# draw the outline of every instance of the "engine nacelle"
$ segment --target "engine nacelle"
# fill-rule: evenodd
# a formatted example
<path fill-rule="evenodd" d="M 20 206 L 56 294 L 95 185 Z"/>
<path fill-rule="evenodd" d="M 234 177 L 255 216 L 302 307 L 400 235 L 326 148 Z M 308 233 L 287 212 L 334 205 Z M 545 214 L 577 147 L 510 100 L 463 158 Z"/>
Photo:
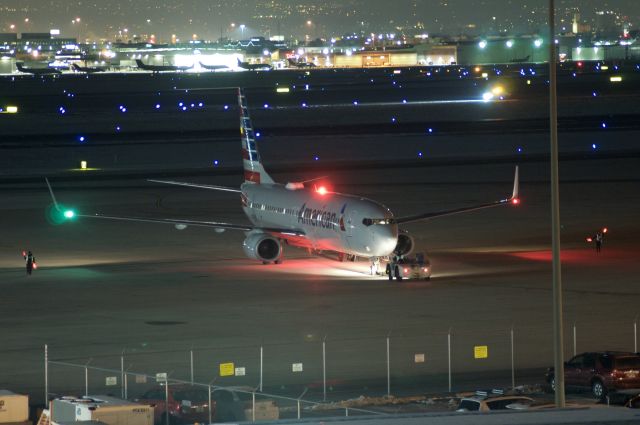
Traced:
<path fill-rule="evenodd" d="M 401 256 L 405 256 L 410 254 L 414 250 L 415 245 L 413 237 L 409 235 L 409 233 L 403 230 L 400 230 L 398 236 L 398 241 L 396 246 L 394 249 L 394 254 Z"/>
<path fill-rule="evenodd" d="M 245 253 L 249 258 L 266 262 L 271 262 L 279 260 L 283 253 L 282 245 L 278 239 L 264 233 L 250 233 L 244 241 L 243 244 L 243 248 Z"/>

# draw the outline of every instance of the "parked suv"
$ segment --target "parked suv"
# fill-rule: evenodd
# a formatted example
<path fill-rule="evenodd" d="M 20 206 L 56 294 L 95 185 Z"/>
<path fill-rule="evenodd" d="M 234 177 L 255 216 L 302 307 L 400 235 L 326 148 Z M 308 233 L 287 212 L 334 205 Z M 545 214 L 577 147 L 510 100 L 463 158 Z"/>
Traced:
<path fill-rule="evenodd" d="M 199 386 L 181 385 L 170 385 L 168 393 L 168 403 L 166 403 L 165 386 L 158 386 L 148 391 L 135 401 L 153 406 L 155 415 L 154 423 L 166 425 L 166 411 L 168 406 L 170 425 L 179 424 L 192 424 L 198 422 L 208 422 L 209 409 L 208 404 L 209 397 L 207 388 Z M 215 422 L 238 421 L 245 420 L 244 408 L 242 402 L 234 391 L 216 387 L 212 392 L 212 416 Z"/>
<path fill-rule="evenodd" d="M 577 355 L 564 364 L 565 372 L 565 384 L 567 388 L 588 388 L 596 398 L 601 399 L 605 398 L 608 392 L 614 390 L 622 390 L 640 388 L 640 354 L 628 352 L 588 352 Z M 549 368 L 546 375 L 546 381 L 555 392 L 554 368 Z"/>

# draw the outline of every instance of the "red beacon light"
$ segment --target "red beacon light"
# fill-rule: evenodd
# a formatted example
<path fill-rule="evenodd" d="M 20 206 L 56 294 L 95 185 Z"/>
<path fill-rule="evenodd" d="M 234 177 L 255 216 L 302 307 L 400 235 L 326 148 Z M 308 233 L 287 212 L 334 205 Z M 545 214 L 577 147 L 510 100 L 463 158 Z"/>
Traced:
<path fill-rule="evenodd" d="M 608 231 L 608 227 L 607 229 L 606 227 L 602 229 L 603 234 L 604 233 L 607 233 Z"/>
<path fill-rule="evenodd" d="M 590 243 L 594 240 L 590 237 L 587 237 L 586 240 L 589 244 Z"/>
<path fill-rule="evenodd" d="M 325 186 L 319 186 L 316 190 L 317 193 L 321 195 L 324 195 L 328 193 L 328 192 Z"/>
<path fill-rule="evenodd" d="M 513 198 L 511 201 L 512 204 L 515 205 L 519 205 L 520 203 L 520 199 L 518 198 Z"/>

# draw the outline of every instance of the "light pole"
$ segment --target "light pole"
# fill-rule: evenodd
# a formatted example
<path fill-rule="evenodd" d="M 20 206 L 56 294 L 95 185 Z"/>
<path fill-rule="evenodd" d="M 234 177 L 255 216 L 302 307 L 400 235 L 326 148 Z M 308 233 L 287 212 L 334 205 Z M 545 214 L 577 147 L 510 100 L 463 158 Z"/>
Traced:
<path fill-rule="evenodd" d="M 563 322 L 560 241 L 559 187 L 558 158 L 557 106 L 556 50 L 555 39 L 555 7 L 554 0 L 549 0 L 549 65 L 550 97 L 550 110 L 551 190 L 552 242 L 553 312 L 554 368 L 555 394 L 556 408 L 565 408 L 564 364 L 563 347 Z"/>
<path fill-rule="evenodd" d="M 77 28 L 77 43 L 80 44 L 80 26 L 81 18 L 79 17 L 75 17 L 77 18 L 72 19 L 72 26 L 76 26 Z"/>

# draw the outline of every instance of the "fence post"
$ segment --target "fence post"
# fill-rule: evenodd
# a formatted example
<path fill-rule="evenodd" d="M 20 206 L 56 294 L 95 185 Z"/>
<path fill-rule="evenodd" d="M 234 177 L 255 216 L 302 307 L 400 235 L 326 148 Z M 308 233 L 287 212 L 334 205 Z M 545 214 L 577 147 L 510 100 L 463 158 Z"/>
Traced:
<path fill-rule="evenodd" d="M 577 345 L 576 341 L 577 337 L 576 332 L 577 334 L 576 325 L 574 321 L 573 326 L 573 355 L 575 356 L 577 352 Z"/>
<path fill-rule="evenodd" d="M 327 390 L 326 389 L 326 336 L 325 336 L 322 343 L 322 358 L 323 366 L 322 364 L 323 372 L 323 401 L 326 401 Z"/>
<path fill-rule="evenodd" d="M 301 404 L 299 398 L 297 401 L 297 419 L 300 419 L 301 417 Z"/>
<path fill-rule="evenodd" d="M 48 346 L 46 343 L 44 346 L 44 363 L 45 385 L 45 398 L 44 403 L 46 408 L 48 408 L 48 399 L 49 387 L 48 366 Z"/>
<path fill-rule="evenodd" d="M 447 336 L 448 354 L 448 391 L 451 392 L 452 390 L 452 374 L 451 343 L 451 328 L 449 328 Z"/>
<path fill-rule="evenodd" d="M 349 416 L 349 412 L 348 407 L 345 407 L 345 417 L 348 417 Z"/>
<path fill-rule="evenodd" d="M 513 324 L 510 331 L 511 353 L 511 373 L 512 389 L 515 388 L 515 372 L 514 351 L 514 333 Z"/>
<path fill-rule="evenodd" d="M 637 343 L 637 326 L 638 316 L 636 316 L 636 318 L 634 320 L 634 352 L 636 353 L 638 352 Z"/>
<path fill-rule="evenodd" d="M 389 397 L 391 392 L 390 389 L 391 388 L 390 381 L 390 336 L 388 335 L 386 339 L 386 344 L 387 364 L 387 394 Z"/>
<path fill-rule="evenodd" d="M 263 347 L 261 344 L 260 349 L 260 370 L 259 389 L 261 393 L 263 390 Z"/>
<path fill-rule="evenodd" d="M 191 349 L 190 352 L 190 369 L 191 385 L 195 384 L 194 383 L 194 364 L 193 349 Z"/>
<path fill-rule="evenodd" d="M 128 374 L 129 373 L 125 372 L 124 377 L 124 398 L 125 400 L 128 399 Z"/>
<path fill-rule="evenodd" d="M 166 424 L 170 424 L 169 405 L 169 380 L 168 375 L 165 381 L 165 416 Z"/>
<path fill-rule="evenodd" d="M 255 411 L 256 407 L 256 397 L 255 392 L 256 391 L 252 392 L 252 422 L 255 422 L 256 420 L 256 415 Z"/>
<path fill-rule="evenodd" d="M 209 384 L 208 387 L 208 412 L 209 424 L 212 424 L 212 399 L 211 384 Z"/>
<path fill-rule="evenodd" d="M 126 399 L 125 381 L 124 362 L 124 350 L 125 352 L 124 348 L 121 353 L 120 359 L 121 373 L 121 398 Z"/>
<path fill-rule="evenodd" d="M 85 374 L 85 396 L 88 396 L 89 391 L 88 390 L 89 385 L 88 380 L 88 367 L 86 364 L 84 368 Z"/>

